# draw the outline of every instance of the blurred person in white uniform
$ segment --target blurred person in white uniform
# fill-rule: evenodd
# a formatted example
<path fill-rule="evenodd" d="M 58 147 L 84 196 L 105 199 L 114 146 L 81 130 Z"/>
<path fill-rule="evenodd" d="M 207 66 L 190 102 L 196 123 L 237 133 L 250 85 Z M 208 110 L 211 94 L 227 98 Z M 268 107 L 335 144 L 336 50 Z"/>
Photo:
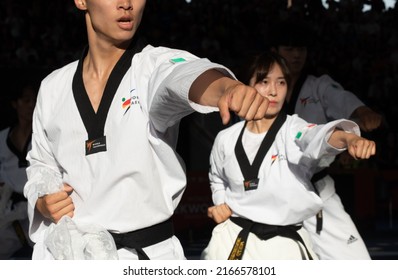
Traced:
<path fill-rule="evenodd" d="M 15 112 L 15 118 L 11 118 L 12 122 L 8 127 L 0 131 L 0 259 L 30 259 L 32 252 L 32 243 L 29 239 L 28 228 L 29 222 L 27 212 L 27 201 L 23 194 L 23 189 L 27 180 L 26 169 L 28 165 L 26 156 L 31 146 L 32 124 L 32 117 L 38 90 L 38 86 L 31 82 L 14 85 L 15 90 L 11 96 L 11 105 Z"/>
<path fill-rule="evenodd" d="M 301 21 L 288 20 L 280 23 L 274 30 L 275 34 L 269 39 L 272 43 L 272 49 L 281 55 L 286 60 L 292 75 L 292 84 L 287 94 L 286 101 L 286 112 L 298 114 L 302 118 L 309 122 L 320 124 L 343 118 L 354 120 L 359 126 L 363 132 L 370 132 L 382 125 L 382 116 L 367 106 L 354 94 L 346 90 L 328 75 L 315 76 L 308 72 L 307 58 L 310 39 L 312 35 L 307 25 Z M 304 222 L 304 227 L 310 232 L 315 251 L 320 259 L 355 260 L 370 259 L 370 255 L 362 238 L 351 217 L 345 210 L 340 198 L 336 192 L 334 179 L 328 174 L 326 169 L 313 176 L 313 182 L 323 201 L 322 211 Z"/>

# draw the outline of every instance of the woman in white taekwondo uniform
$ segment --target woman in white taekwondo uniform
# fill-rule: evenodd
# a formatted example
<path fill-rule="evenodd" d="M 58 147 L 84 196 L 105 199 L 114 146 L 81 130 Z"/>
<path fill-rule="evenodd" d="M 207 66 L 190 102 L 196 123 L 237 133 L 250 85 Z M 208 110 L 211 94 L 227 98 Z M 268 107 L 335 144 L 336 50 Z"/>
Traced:
<path fill-rule="evenodd" d="M 320 166 L 327 166 L 334 156 L 346 149 L 356 158 L 368 158 L 375 153 L 375 143 L 359 136 L 359 128 L 353 121 L 339 120 L 322 125 L 317 125 L 308 123 L 296 115 L 286 115 L 282 110 L 289 83 L 289 70 L 281 57 L 274 53 L 267 53 L 257 56 L 249 70 L 250 84 L 270 100 L 266 115 L 262 120 L 242 121 L 220 132 L 217 136 L 211 153 L 210 162 L 211 166 L 209 175 L 214 206 L 209 208 L 209 217 L 221 223 L 214 228 L 209 244 L 202 254 L 202 259 L 317 259 L 307 232 L 301 225 L 304 220 L 316 214 L 322 208 L 322 200 L 314 191 L 310 179 Z"/>
<path fill-rule="evenodd" d="M 229 110 L 235 111 L 242 117 L 249 119 L 263 118 L 269 101 L 257 93 L 255 89 L 239 83 L 225 67 L 197 57 L 187 52 L 148 45 L 143 48 L 136 32 L 142 17 L 146 0 L 75 0 L 76 7 L 84 12 L 88 37 L 88 45 L 81 59 L 53 72 L 42 81 L 33 122 L 32 151 L 27 155 L 31 165 L 27 171 L 28 179 L 24 192 L 29 201 L 30 237 L 35 243 L 33 259 L 185 259 L 181 245 L 173 233 L 171 218 L 182 196 L 186 183 L 183 161 L 175 152 L 179 120 L 195 110 L 204 113 L 219 110 L 224 123 L 229 121 Z"/>
<path fill-rule="evenodd" d="M 278 26 L 276 36 L 273 36 L 273 50 L 285 58 L 291 71 L 292 79 L 292 85 L 286 99 L 286 112 L 290 114 L 294 113 L 309 122 L 320 124 L 342 118 L 355 120 L 363 131 L 369 132 L 381 126 L 382 117 L 367 106 L 356 96 L 345 89 L 328 75 L 317 77 L 309 74 L 306 66 L 309 31 L 306 25 L 295 22 L 286 21 Z M 322 211 L 304 222 L 304 226 L 310 233 L 314 246 L 314 250 L 321 259 L 371 259 L 361 236 L 351 218 L 345 210 L 340 198 L 336 192 L 333 178 L 328 174 L 327 170 L 323 170 L 313 176 L 314 184 L 324 203 Z"/>

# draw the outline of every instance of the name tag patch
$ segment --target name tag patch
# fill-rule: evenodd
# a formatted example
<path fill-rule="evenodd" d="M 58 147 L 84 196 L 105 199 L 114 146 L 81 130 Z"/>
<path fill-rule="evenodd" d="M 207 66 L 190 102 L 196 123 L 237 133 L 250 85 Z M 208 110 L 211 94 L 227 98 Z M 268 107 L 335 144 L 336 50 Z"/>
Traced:
<path fill-rule="evenodd" d="M 106 136 L 103 136 L 93 140 L 86 140 L 85 145 L 86 155 L 89 155 L 94 154 L 100 152 L 106 151 Z"/>
<path fill-rule="evenodd" d="M 245 180 L 244 183 L 244 187 L 245 191 L 247 191 L 254 190 L 258 188 L 259 179 L 257 178 L 255 179 L 249 180 Z"/>

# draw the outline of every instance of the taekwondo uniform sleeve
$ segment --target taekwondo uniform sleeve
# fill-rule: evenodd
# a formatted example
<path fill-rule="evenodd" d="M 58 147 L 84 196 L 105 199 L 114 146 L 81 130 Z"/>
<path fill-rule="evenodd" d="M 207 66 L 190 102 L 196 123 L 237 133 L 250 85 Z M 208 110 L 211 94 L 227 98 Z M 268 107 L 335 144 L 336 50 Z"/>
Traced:
<path fill-rule="evenodd" d="M 149 83 L 144 84 L 140 83 L 138 87 L 148 92 L 147 100 L 143 100 L 144 106 L 151 117 L 151 122 L 155 129 L 160 132 L 165 132 L 167 128 L 172 127 L 180 121 L 185 116 L 195 111 L 202 113 L 210 113 L 218 110 L 217 107 L 202 106 L 193 102 L 188 99 L 189 90 L 193 82 L 203 73 L 208 70 L 213 69 L 217 70 L 230 77 L 235 78 L 232 72 L 223 66 L 212 62 L 204 58 L 199 58 L 189 52 L 161 47 L 155 48 L 148 46 L 141 53 L 134 56 L 133 60 L 138 63 L 133 63 L 133 67 L 148 64 L 154 64 L 157 66 L 154 72 L 150 75 Z M 136 73 L 136 82 L 144 81 L 138 77 L 144 73 L 137 70 L 133 69 L 132 73 Z"/>
<path fill-rule="evenodd" d="M 360 131 L 358 125 L 352 121 L 339 119 L 341 120 L 333 121 L 326 124 L 315 126 L 312 124 L 310 124 L 303 129 L 298 132 L 296 136 L 296 142 L 299 147 L 303 150 L 303 158 L 315 159 L 319 159 L 321 160 L 318 166 L 324 167 L 328 166 L 334 158 L 334 156 L 347 149 L 338 149 L 330 145 L 328 141 L 332 133 L 336 129 L 340 129 L 346 132 L 350 133 L 354 133 L 360 136 Z M 321 139 L 321 145 L 319 145 L 319 141 L 313 141 L 320 137 L 318 136 L 322 136 L 326 135 L 322 141 Z"/>
<path fill-rule="evenodd" d="M 32 137 L 32 148 L 27 157 L 30 164 L 26 171 L 28 177 L 28 181 L 25 185 L 24 190 L 24 195 L 28 201 L 28 215 L 30 223 L 29 230 L 30 237 L 33 242 L 37 242 L 37 237 L 36 232 L 41 232 L 42 229 L 46 229 L 51 223 L 51 221 L 47 219 L 43 219 L 43 217 L 36 209 L 36 203 L 38 198 L 46 194 L 51 193 L 62 186 L 61 173 L 57 164 L 56 160 L 52 154 L 49 142 L 44 130 L 42 120 L 44 119 L 48 119 L 48 116 L 43 116 L 45 110 L 43 110 L 43 98 L 50 98 L 44 91 L 46 81 L 44 80 L 39 91 L 38 97 L 33 117 L 33 122 L 32 126 L 33 130 Z"/>
<path fill-rule="evenodd" d="M 354 94 L 344 89 L 340 84 L 335 81 L 328 75 L 324 75 L 315 80 L 315 82 L 317 89 L 317 93 L 322 105 L 323 105 L 324 111 L 328 121 L 332 120 L 341 119 L 349 119 L 354 110 L 361 106 L 365 104 Z"/>

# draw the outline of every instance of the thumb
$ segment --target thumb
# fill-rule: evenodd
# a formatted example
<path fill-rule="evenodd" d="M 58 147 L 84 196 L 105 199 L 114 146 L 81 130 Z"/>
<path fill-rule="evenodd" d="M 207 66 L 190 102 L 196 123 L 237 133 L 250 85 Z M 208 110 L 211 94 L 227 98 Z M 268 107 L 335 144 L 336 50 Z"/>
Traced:
<path fill-rule="evenodd" d="M 214 218 L 215 210 L 216 210 L 216 206 L 215 205 L 208 207 L 208 209 L 207 214 L 209 218 Z"/>
<path fill-rule="evenodd" d="M 230 119 L 230 113 L 228 104 L 225 102 L 221 102 L 219 105 L 219 110 L 222 121 L 223 124 L 226 125 L 229 123 Z"/>
<path fill-rule="evenodd" d="M 70 185 L 66 184 L 64 184 L 64 190 L 63 188 L 64 191 L 69 193 L 73 191 L 73 189 Z"/>
<path fill-rule="evenodd" d="M 349 147 L 348 151 L 351 156 L 356 160 L 358 160 L 357 156 L 356 155 L 357 150 L 356 145 L 353 145 Z"/>

